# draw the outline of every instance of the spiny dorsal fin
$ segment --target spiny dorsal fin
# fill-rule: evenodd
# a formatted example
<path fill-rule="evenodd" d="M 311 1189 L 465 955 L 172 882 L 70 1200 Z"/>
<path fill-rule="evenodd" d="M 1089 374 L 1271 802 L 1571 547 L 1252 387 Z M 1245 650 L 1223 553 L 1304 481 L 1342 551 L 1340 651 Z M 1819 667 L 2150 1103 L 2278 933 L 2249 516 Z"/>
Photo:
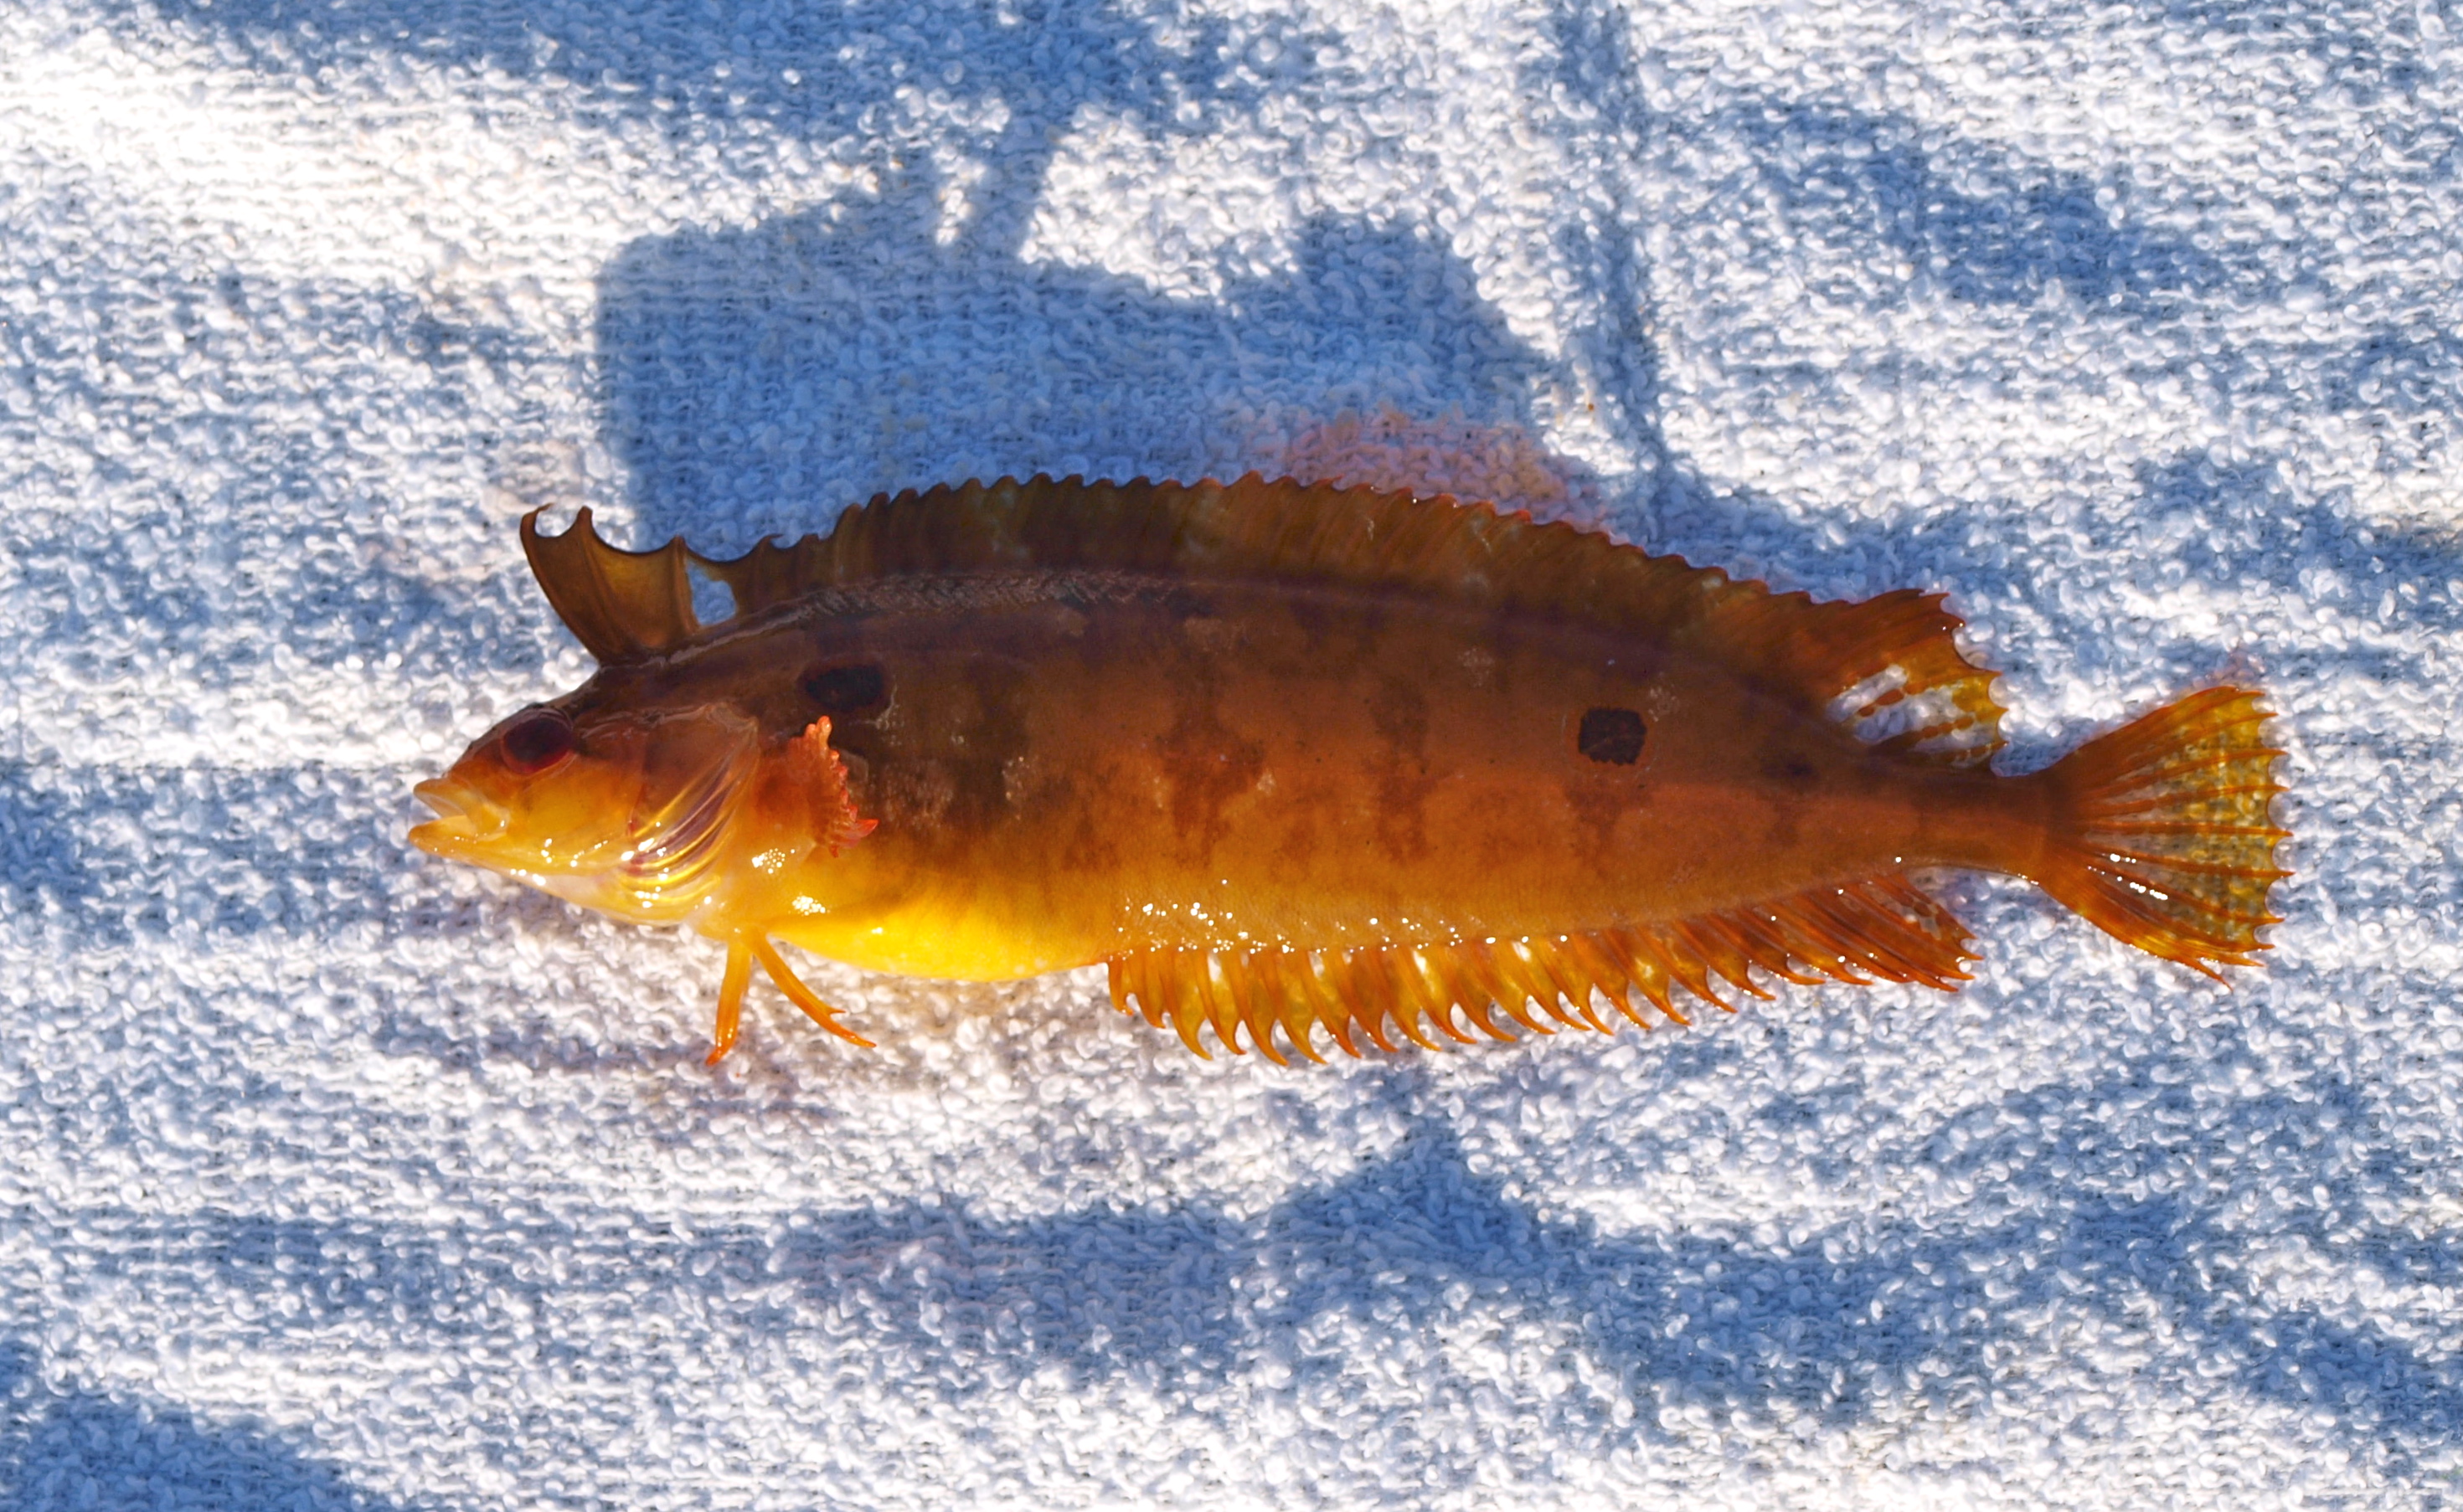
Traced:
<path fill-rule="evenodd" d="M 1312 1031 L 1323 1026 L 1335 1046 L 1357 1057 L 1362 1040 L 1389 1052 L 1400 1049 L 1396 1037 L 1433 1050 L 1443 1040 L 1512 1039 L 1491 1010 L 1539 1035 L 1562 1026 L 1613 1032 L 1591 1004 L 1595 991 L 1635 1024 L 1649 1028 L 1641 1001 L 1667 1022 L 1689 1023 L 1674 989 L 1727 1009 L 1720 983 L 1759 998 L 1770 996 L 1751 977 L 1755 966 L 1796 983 L 1893 981 L 1947 988 L 1967 978 L 1968 936 L 1952 916 L 1903 875 L 1894 874 L 1725 912 L 1660 924 L 1565 937 L 1310 952 L 1277 950 L 1244 953 L 1160 950 L 1109 959 L 1110 996 L 1123 1012 L 1139 1012 L 1154 1026 L 1172 1026 L 1191 1051 L 1210 1059 L 1202 1030 L 1237 1055 L 1253 1048 L 1277 1064 L 1289 1064 L 1283 1046 L 1311 1060 L 1322 1060 Z"/>
<path fill-rule="evenodd" d="M 1405 587 L 1480 605 L 1542 612 L 1649 636 L 1712 659 L 1920 759 L 1965 763 L 1986 760 L 2000 745 L 1989 674 L 1964 660 L 1951 637 L 1960 622 L 1935 597 L 1901 591 L 1858 603 L 1823 603 L 1617 543 L 1605 535 L 1474 504 L 1251 475 L 1226 485 L 1006 478 L 884 495 L 845 511 L 831 533 L 782 546 L 767 539 L 733 560 L 703 558 L 677 540 L 652 552 L 625 552 L 598 540 L 585 508 L 563 537 L 540 537 L 526 519 L 524 544 L 551 601 L 578 638 L 603 660 L 658 651 L 694 633 L 687 569 L 695 567 L 729 585 L 738 616 L 751 616 L 820 591 L 888 578 L 1071 571 L 1352 582 Z"/>
<path fill-rule="evenodd" d="M 687 561 L 692 555 L 679 538 L 645 553 L 629 551 L 609 545 L 597 535 L 589 508 L 583 508 L 565 533 L 544 536 L 536 529 L 540 510 L 532 510 L 521 522 L 521 539 L 534 574 L 562 622 L 600 662 L 619 661 L 666 648 L 690 637 L 702 627 L 692 613 Z"/>

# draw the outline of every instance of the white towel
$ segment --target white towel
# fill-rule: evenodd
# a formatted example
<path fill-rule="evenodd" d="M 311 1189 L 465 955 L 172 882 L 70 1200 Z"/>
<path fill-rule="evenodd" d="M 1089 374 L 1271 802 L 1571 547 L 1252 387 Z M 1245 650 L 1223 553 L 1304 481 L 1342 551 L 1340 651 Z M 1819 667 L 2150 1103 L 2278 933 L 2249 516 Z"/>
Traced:
<path fill-rule="evenodd" d="M 2435 1506 L 2453 1496 L 2463 1415 L 2456 637 L 2463 140 L 2454 3 L 1314 4 L 996 0 L 975 7 L 683 0 L 24 0 L 0 27 L 0 1505 L 30 1508 Z M 2256 680 L 2280 708 L 2294 841 L 2271 960 L 2224 989 L 2119 946 L 2017 882 L 1949 885 L 1985 957 L 1966 990 L 1804 988 L 1678 1034 L 1583 1037 L 1301 1070 L 1195 1058 L 1108 1006 L 1094 973 L 973 988 L 812 970 L 881 1049 L 822 1037 L 763 988 L 735 1058 L 702 1069 L 720 953 L 704 940 L 621 927 L 406 850 L 407 789 L 495 718 L 588 673 L 523 570 L 512 522 L 527 502 L 592 503 L 620 536 L 730 551 L 883 489 L 1008 472 L 1230 476 L 1255 467 L 1486 495 L 1823 596 L 1946 590 L 2010 704 L 2015 769 L 2211 680 Z"/>

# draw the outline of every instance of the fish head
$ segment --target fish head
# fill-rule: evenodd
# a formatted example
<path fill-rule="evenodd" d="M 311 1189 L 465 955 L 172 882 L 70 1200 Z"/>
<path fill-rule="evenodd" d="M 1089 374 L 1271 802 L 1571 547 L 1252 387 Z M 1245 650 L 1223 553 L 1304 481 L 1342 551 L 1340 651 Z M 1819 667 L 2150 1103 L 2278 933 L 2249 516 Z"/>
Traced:
<path fill-rule="evenodd" d="M 760 732 L 753 719 L 726 702 L 609 709 L 578 696 L 520 710 L 478 738 L 443 777 L 419 784 L 414 792 L 437 816 L 411 829 L 410 841 L 432 854 L 488 867 L 576 902 L 638 921 L 667 921 L 687 914 L 719 880 L 758 765 Z"/>

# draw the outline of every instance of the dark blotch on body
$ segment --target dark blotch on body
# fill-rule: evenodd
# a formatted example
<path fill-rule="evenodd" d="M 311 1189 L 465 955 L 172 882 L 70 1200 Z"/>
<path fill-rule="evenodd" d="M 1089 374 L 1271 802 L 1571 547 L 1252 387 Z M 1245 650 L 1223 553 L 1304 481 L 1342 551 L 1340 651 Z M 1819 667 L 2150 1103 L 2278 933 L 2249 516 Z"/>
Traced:
<path fill-rule="evenodd" d="M 1766 764 L 1764 769 L 1765 775 L 1774 782 L 1799 789 L 1813 787 L 1818 775 L 1815 766 L 1801 754 L 1782 753 Z"/>
<path fill-rule="evenodd" d="M 1602 764 L 1628 766 L 1638 763 L 1646 739 L 1646 725 L 1638 712 L 1627 708 L 1597 707 L 1584 712 L 1577 735 L 1577 748 L 1583 757 Z"/>
<path fill-rule="evenodd" d="M 839 720 L 877 711 L 887 702 L 887 686 L 884 669 L 876 663 L 861 662 L 819 666 L 805 674 L 799 686 L 820 713 Z"/>
<path fill-rule="evenodd" d="M 1403 678 L 1385 678 L 1370 700 L 1370 715 L 1384 746 L 1378 773 L 1377 829 L 1380 847 L 1399 863 L 1416 862 L 1427 853 L 1426 806 L 1438 786 L 1428 770 L 1428 748 L 1429 723 L 1427 696 L 1417 683 Z"/>

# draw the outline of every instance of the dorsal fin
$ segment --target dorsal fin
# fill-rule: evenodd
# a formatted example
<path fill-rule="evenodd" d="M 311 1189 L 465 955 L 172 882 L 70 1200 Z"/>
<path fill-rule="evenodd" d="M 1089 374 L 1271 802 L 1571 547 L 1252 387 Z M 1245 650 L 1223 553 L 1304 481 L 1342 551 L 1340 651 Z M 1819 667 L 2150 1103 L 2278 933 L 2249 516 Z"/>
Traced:
<path fill-rule="evenodd" d="M 540 510 L 532 510 L 521 522 L 522 545 L 536 580 L 565 626 L 601 663 L 623 660 L 678 643 L 702 628 L 692 612 L 687 562 L 692 556 L 680 538 L 651 551 L 633 552 L 611 546 L 597 535 L 589 508 L 581 508 L 572 527 L 558 536 L 543 536 L 536 528 Z"/>
<path fill-rule="evenodd" d="M 1822 603 L 1615 542 L 1605 535 L 1473 503 L 1249 475 L 1228 485 L 1005 478 L 879 496 L 843 513 L 832 532 L 783 546 L 767 539 L 732 561 L 703 558 L 677 540 L 652 552 L 625 552 L 598 540 L 585 508 L 563 537 L 541 537 L 526 518 L 523 542 L 548 596 L 569 627 L 602 660 L 657 651 L 693 634 L 688 567 L 727 583 L 743 616 L 824 590 L 899 577 L 1082 571 L 1393 585 L 1494 608 L 1532 610 L 1656 637 L 1711 659 L 1921 759 L 1979 762 L 1999 745 L 1991 675 L 1964 660 L 1951 637 L 1960 622 L 1935 597 L 1901 591 L 1858 603 Z"/>
<path fill-rule="evenodd" d="M 1966 977 L 1968 934 L 1939 903 L 1900 874 L 1892 874 L 1742 908 L 1655 925 L 1559 937 L 1313 952 L 1275 950 L 1242 953 L 1162 950 L 1126 955 L 1107 961 L 1113 1003 L 1158 1027 L 1169 1024 L 1192 1051 L 1207 1058 L 1202 1030 L 1237 1055 L 1253 1049 L 1278 1064 L 1288 1064 L 1284 1047 L 1311 1060 L 1322 1060 L 1312 1031 L 1323 1026 L 1335 1046 L 1357 1057 L 1362 1040 L 1390 1053 L 1402 1039 L 1436 1050 L 1442 1040 L 1511 1039 L 1491 1008 L 1537 1034 L 1554 1033 L 1558 1026 L 1611 1032 L 1591 1004 L 1595 992 L 1637 1026 L 1651 1026 L 1637 997 L 1667 1022 L 1689 1023 L 1675 989 L 1726 1009 L 1720 983 L 1759 998 L 1770 996 L 1752 979 L 1752 967 L 1798 983 L 1892 981 L 1948 989 Z"/>

